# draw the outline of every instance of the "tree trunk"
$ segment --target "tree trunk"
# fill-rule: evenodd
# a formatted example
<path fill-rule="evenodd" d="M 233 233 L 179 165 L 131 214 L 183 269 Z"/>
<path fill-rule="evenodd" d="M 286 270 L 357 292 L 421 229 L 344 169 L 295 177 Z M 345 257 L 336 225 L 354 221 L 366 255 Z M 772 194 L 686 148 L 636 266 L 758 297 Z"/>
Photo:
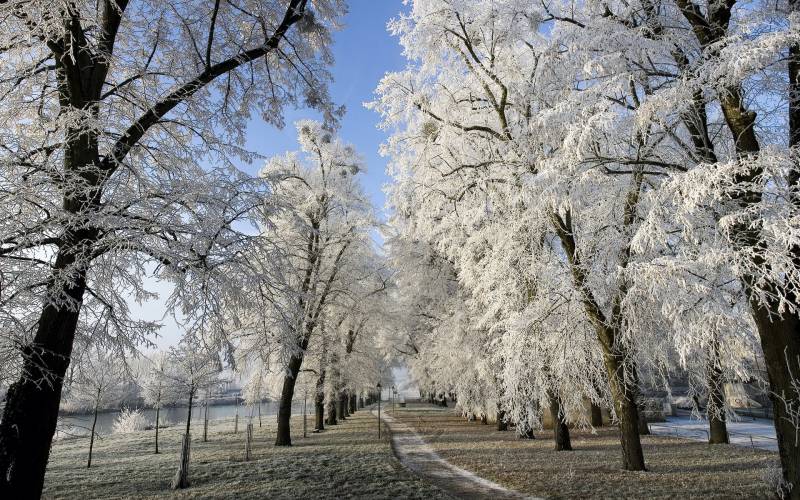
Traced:
<path fill-rule="evenodd" d="M 498 406 L 496 417 L 497 431 L 508 431 L 508 424 L 505 420 L 505 412 L 501 409 L 499 403 Z"/>
<path fill-rule="evenodd" d="M 530 428 L 523 432 L 518 434 L 519 439 L 536 439 L 533 428 Z"/>
<path fill-rule="evenodd" d="M 335 397 L 333 401 L 329 400 L 327 407 L 326 425 L 337 425 L 337 414 Z"/>
<path fill-rule="evenodd" d="M 159 435 L 159 423 L 160 405 L 156 407 L 155 428 L 155 454 L 159 454 L 159 445 L 158 441 Z"/>
<path fill-rule="evenodd" d="M 606 355 L 605 362 L 609 375 L 611 392 L 614 400 L 615 411 L 619 424 L 620 435 L 623 457 L 623 466 L 624 470 L 639 471 L 646 471 L 639 432 L 639 414 L 636 399 L 636 387 L 634 383 L 626 382 L 623 378 L 622 372 L 623 368 L 622 364 L 616 356 Z"/>
<path fill-rule="evenodd" d="M 93 447 L 97 419 L 100 390 L 98 390 L 98 400 L 95 405 L 93 414 L 94 413 L 90 436 L 90 443 L 87 464 L 87 468 L 91 467 Z"/>
<path fill-rule="evenodd" d="M 343 395 L 340 391 L 336 396 L 335 407 L 337 419 L 341 421 L 345 420 L 345 410 L 346 404 L 343 399 Z"/>
<path fill-rule="evenodd" d="M 55 432 L 64 376 L 69 365 L 79 312 L 80 305 L 85 291 L 85 273 L 81 272 L 77 277 L 77 286 L 73 288 L 66 287 L 60 291 L 70 297 L 78 306 L 72 310 L 66 308 L 60 309 L 49 303 L 44 306 L 38 323 L 36 335 L 31 343 L 22 348 L 22 368 L 20 378 L 9 387 L 0 427 L 0 498 L 40 498 L 52 439 Z M 75 261 L 60 253 L 54 265 L 61 270 Z"/>
<path fill-rule="evenodd" d="M 349 409 L 350 414 L 356 413 L 357 409 L 357 396 L 352 394 L 349 396 L 350 406 L 350 411 Z"/>
<path fill-rule="evenodd" d="M 179 467 L 171 483 L 171 489 L 181 489 L 189 487 L 190 485 L 188 478 L 188 474 L 190 454 L 191 435 L 187 432 L 183 437 L 181 451 L 180 462 Z"/>
<path fill-rule="evenodd" d="M 800 373 L 800 322 L 796 316 L 785 313 L 783 317 L 772 317 L 764 308 L 758 308 L 754 315 L 761 340 L 762 348 L 771 389 L 770 397 L 773 404 L 774 420 L 784 478 L 789 483 L 795 485 L 789 493 L 791 499 L 800 499 L 800 445 L 797 441 L 797 430 L 800 425 L 798 413 L 800 406 L 800 395 L 795 387 L 797 380 L 794 375 Z"/>
<path fill-rule="evenodd" d="M 638 413 L 639 421 L 638 425 L 639 429 L 639 435 L 650 435 L 650 431 L 647 419 L 645 406 L 641 405 L 638 408 Z"/>
<path fill-rule="evenodd" d="M 295 384 L 302 364 L 303 358 L 300 356 L 293 356 L 289 362 L 288 371 L 284 379 L 277 418 L 278 427 L 275 446 L 291 446 L 290 423 Z"/>
<path fill-rule="evenodd" d="M 550 397 L 550 411 L 553 424 L 553 430 L 555 450 L 558 451 L 567 451 L 572 450 L 569 429 L 565 420 L 565 416 L 563 412 L 559 398 L 551 394 Z"/>
<path fill-rule="evenodd" d="M 194 389 L 190 389 L 189 399 L 188 404 L 188 412 L 187 417 L 185 434 L 189 435 L 190 431 L 193 401 L 194 397 Z"/>
<path fill-rule="evenodd" d="M 709 424 L 709 444 L 725 444 L 729 443 L 729 438 L 726 421 L 723 372 L 719 364 L 719 344 L 715 337 L 709 346 L 708 357 L 706 365 L 706 380 L 708 387 L 709 396 L 706 411 Z"/>
<path fill-rule="evenodd" d="M 316 387 L 314 403 L 315 411 L 315 431 L 319 432 L 324 430 L 324 394 L 325 370 L 321 370 L 320 375 L 316 383 Z"/>
<path fill-rule="evenodd" d="M 591 423 L 592 427 L 603 427 L 602 409 L 600 406 L 592 402 L 590 406 L 591 416 Z"/>

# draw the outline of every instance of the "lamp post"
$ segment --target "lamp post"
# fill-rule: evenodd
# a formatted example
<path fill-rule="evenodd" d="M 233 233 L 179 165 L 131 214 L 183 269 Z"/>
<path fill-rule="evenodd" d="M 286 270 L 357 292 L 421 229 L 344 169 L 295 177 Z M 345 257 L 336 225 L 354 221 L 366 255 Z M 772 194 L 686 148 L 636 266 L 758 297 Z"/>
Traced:
<path fill-rule="evenodd" d="M 376 385 L 378 392 L 378 437 L 380 440 L 381 436 L 381 421 L 380 412 L 381 406 L 380 408 L 381 398 L 381 389 L 382 387 L 380 382 Z"/>
<path fill-rule="evenodd" d="M 392 392 L 392 414 L 394 415 L 396 411 L 396 405 L 395 407 L 396 401 L 396 397 L 397 393 L 396 386 L 394 385 L 393 384 L 391 388 Z"/>

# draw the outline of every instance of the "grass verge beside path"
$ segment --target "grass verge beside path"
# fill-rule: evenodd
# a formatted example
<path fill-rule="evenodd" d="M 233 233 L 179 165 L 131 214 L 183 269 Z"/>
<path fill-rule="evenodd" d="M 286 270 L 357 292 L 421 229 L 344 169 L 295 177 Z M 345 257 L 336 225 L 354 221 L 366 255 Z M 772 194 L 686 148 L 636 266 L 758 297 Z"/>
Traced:
<path fill-rule="evenodd" d="M 412 427 L 443 458 L 455 465 L 523 494 L 548 498 L 681 498 L 725 499 L 740 498 L 771 498 L 771 491 L 762 477 L 768 469 L 777 465 L 777 453 L 732 445 L 710 445 L 682 439 L 658 436 L 643 436 L 643 449 L 649 472 L 627 472 L 620 469 L 621 455 L 617 428 L 601 428 L 595 433 L 571 429 L 574 452 L 553 452 L 552 431 L 538 432 L 536 440 L 520 440 L 513 431 L 499 432 L 493 426 L 467 421 L 453 412 L 424 405 L 411 404 L 406 408 L 398 408 L 393 417 Z"/>
<path fill-rule="evenodd" d="M 169 489 L 169 484 L 178 466 L 182 425 L 160 430 L 160 455 L 153 454 L 153 430 L 133 434 L 105 436 L 96 441 L 91 470 L 86 468 L 88 439 L 71 439 L 54 442 L 45 480 L 44 498 L 78 498 L 82 500 L 93 498 L 269 498 L 274 499 L 379 498 L 437 499 L 446 497 L 439 489 L 426 483 L 399 464 L 392 454 L 388 436 L 377 439 L 375 418 L 365 408 L 338 425 L 328 427 L 324 433 L 302 437 L 302 417 L 293 416 L 293 447 L 275 447 L 275 416 L 264 418 L 264 428 L 254 423 L 253 460 L 244 462 L 245 420 L 239 420 L 239 434 L 233 434 L 233 418 L 210 422 L 208 443 L 202 442 L 202 424 L 193 429 L 189 478 L 192 487 L 175 492 Z"/>

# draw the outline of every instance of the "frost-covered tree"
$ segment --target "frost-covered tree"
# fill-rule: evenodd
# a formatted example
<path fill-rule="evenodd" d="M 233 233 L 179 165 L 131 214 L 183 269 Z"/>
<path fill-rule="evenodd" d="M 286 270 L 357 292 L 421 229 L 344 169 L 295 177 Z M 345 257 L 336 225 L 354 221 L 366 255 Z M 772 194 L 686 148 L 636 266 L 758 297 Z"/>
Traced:
<path fill-rule="evenodd" d="M 262 175 L 275 179 L 274 194 L 288 209 L 278 213 L 261 232 L 285 258 L 282 262 L 283 286 L 267 291 L 262 286 L 254 287 L 251 295 L 261 298 L 245 314 L 245 325 L 239 328 L 232 342 L 241 357 L 253 364 L 268 364 L 271 372 L 282 377 L 276 445 L 291 445 L 290 418 L 296 383 L 314 336 L 319 334 L 319 326 L 327 305 L 340 294 L 347 293 L 348 283 L 357 278 L 354 265 L 367 254 L 363 249 L 372 246 L 369 231 L 374 225 L 372 209 L 359 184 L 358 175 L 364 168 L 363 161 L 354 148 L 338 139 L 325 124 L 313 121 L 299 121 L 297 127 L 301 151 L 270 159 L 262 170 Z M 257 251 L 247 255 L 249 259 L 256 261 L 264 257 Z"/>
<path fill-rule="evenodd" d="M 709 417 L 719 441 L 725 442 L 719 385 L 727 375 L 749 376 L 753 330 L 741 297 L 748 301 L 768 364 L 780 436 L 797 435 L 791 339 L 776 332 L 795 321 L 794 211 L 792 134 L 793 82 L 787 83 L 782 53 L 793 50 L 797 35 L 784 17 L 794 7 L 783 4 L 750 6 L 713 2 L 702 5 L 682 1 L 594 2 L 465 2 L 417 0 L 410 12 L 392 23 L 412 67 L 384 77 L 372 106 L 382 113 L 393 133 L 386 147 L 395 179 L 392 197 L 402 238 L 428 243 L 451 264 L 466 312 L 458 326 L 440 330 L 450 341 L 470 329 L 487 336 L 490 352 L 476 359 L 464 354 L 476 367 L 490 359 L 499 367 L 506 405 L 510 394 L 531 394 L 533 409 L 547 401 L 610 400 L 621 429 L 624 468 L 642 470 L 645 465 L 638 436 L 638 394 L 640 385 L 663 383 L 664 363 L 680 358 L 667 353 L 694 351 L 703 366 L 688 366 L 710 398 Z M 795 469 L 794 440 L 782 437 L 781 454 L 789 483 Z M 569 342 L 563 346 L 563 330 L 546 321 L 555 316 L 571 324 Z M 517 351 L 535 338 L 536 346 L 523 363 Z M 578 358 L 551 356 L 559 343 Z M 585 342 L 587 329 L 594 333 L 594 345 Z"/>
<path fill-rule="evenodd" d="M 92 460 L 92 455 L 98 412 L 112 407 L 112 405 L 118 404 L 124 395 L 125 384 L 128 377 L 127 369 L 123 361 L 119 359 L 116 353 L 99 349 L 92 349 L 81 354 L 77 364 L 76 372 L 69 386 L 67 403 L 69 408 L 92 411 L 92 423 L 89 434 L 90 438 L 87 462 L 87 468 L 91 468 Z"/>
<path fill-rule="evenodd" d="M 171 360 L 168 351 L 158 351 L 145 361 L 138 376 L 138 382 L 144 402 L 155 410 L 155 454 L 159 454 L 159 442 L 160 412 L 163 407 L 174 402 L 177 396 L 175 388 L 174 379 L 170 376 Z"/>
<path fill-rule="evenodd" d="M 222 367 L 219 355 L 192 337 L 185 337 L 177 347 L 173 347 L 169 353 L 169 370 L 168 377 L 177 397 L 186 401 L 188 409 L 183 445 L 181 450 L 180 465 L 172 482 L 172 489 L 185 488 L 189 486 L 188 473 L 188 467 L 190 450 L 191 422 L 193 407 L 199 394 L 216 384 Z"/>
<path fill-rule="evenodd" d="M 233 169 L 232 158 L 251 156 L 241 148 L 245 125 L 254 110 L 271 124 L 282 125 L 282 108 L 288 105 L 308 105 L 334 121 L 336 113 L 327 95 L 330 32 L 345 9 L 342 0 L 258 0 L 173 3 L 147 0 L 60 1 L 0 2 L 0 117 L 1 213 L 9 215 L 0 222 L 0 262 L 4 291 L 0 305 L 4 334 L 11 332 L 22 347 L 20 377 L 9 391 L 0 428 L 0 493 L 40 494 L 65 371 L 69 363 L 77 322 L 88 307 L 114 313 L 123 339 L 138 335 L 127 318 L 123 295 L 147 296 L 141 284 L 146 262 L 157 266 L 161 275 L 183 283 L 190 267 L 207 269 L 237 250 L 228 244 L 241 239 L 230 223 L 253 206 L 251 182 Z M 204 159 L 217 168 L 207 172 L 196 164 Z"/>

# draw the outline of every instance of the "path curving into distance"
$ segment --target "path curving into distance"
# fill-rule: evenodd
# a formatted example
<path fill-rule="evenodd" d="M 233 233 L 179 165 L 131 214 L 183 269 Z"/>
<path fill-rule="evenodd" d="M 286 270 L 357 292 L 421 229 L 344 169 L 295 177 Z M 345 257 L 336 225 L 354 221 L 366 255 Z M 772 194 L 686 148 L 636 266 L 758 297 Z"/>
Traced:
<path fill-rule="evenodd" d="M 495 500 L 516 499 L 526 499 L 537 500 L 532 497 L 527 497 L 523 495 L 454 465 L 447 461 L 439 455 L 409 426 L 394 419 L 389 415 L 381 412 L 381 418 L 391 431 L 392 449 L 395 455 L 403 465 L 427 481 L 441 489 L 446 493 L 455 498 L 466 499 L 489 499 Z M 377 416 L 377 412 L 373 409 L 372 413 Z"/>

